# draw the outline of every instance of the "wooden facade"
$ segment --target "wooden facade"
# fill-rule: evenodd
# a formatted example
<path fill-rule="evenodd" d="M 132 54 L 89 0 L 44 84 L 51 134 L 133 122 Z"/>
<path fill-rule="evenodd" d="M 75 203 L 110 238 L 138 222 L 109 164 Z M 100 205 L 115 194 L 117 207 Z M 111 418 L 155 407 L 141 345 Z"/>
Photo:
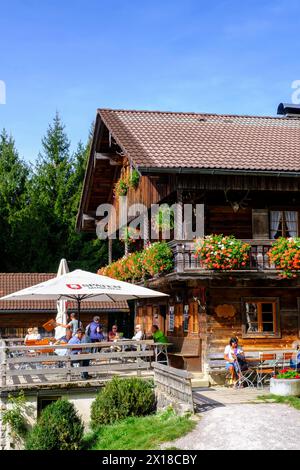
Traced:
<path fill-rule="evenodd" d="M 13 311 L 9 312 L 0 312 L 0 333 L 2 337 L 11 337 L 24 338 L 27 333 L 27 329 L 31 327 L 37 327 L 42 335 L 48 333 L 41 326 L 51 319 L 55 319 L 56 315 L 56 311 L 44 311 L 40 312 L 36 311 Z M 84 327 L 86 327 L 92 320 L 94 315 L 100 316 L 100 322 L 103 326 L 106 333 L 114 323 L 118 324 L 119 330 L 124 332 L 124 337 L 131 333 L 133 326 L 133 316 L 131 315 L 129 310 L 125 311 L 120 310 L 111 310 L 82 311 L 80 317 Z M 47 334 L 49 335 L 53 334 L 53 331 Z"/>
<path fill-rule="evenodd" d="M 165 202 L 196 205 L 201 204 L 203 208 L 203 234 L 216 234 L 233 235 L 251 244 L 250 266 L 245 270 L 223 273 L 205 271 L 195 260 L 192 249 L 193 240 L 174 240 L 171 233 L 170 245 L 174 252 L 174 271 L 148 282 L 149 287 L 157 289 L 170 295 L 168 301 L 139 302 L 136 306 L 136 323 L 142 324 L 144 331 L 150 335 L 152 324 L 157 324 L 180 351 L 189 341 L 198 355 L 196 359 L 192 358 L 192 352 L 186 353 L 190 360 L 180 360 L 180 354 L 173 356 L 174 365 L 205 373 L 207 366 L 209 353 L 222 352 L 232 336 L 238 336 L 245 350 L 261 350 L 291 348 L 299 339 L 300 277 L 290 280 L 280 280 L 274 268 L 268 260 L 267 253 L 274 237 L 271 225 L 271 211 L 292 211 L 297 221 L 296 233 L 300 235 L 299 223 L 300 217 L 300 179 L 298 174 L 275 172 L 232 170 L 174 169 L 162 165 L 160 168 L 142 170 L 138 188 L 128 190 L 128 206 L 139 202 L 149 209 L 152 204 Z M 78 230 L 94 231 L 97 222 L 96 209 L 101 201 L 114 204 L 118 215 L 118 198 L 113 198 L 113 187 L 123 175 L 131 171 L 133 163 L 127 158 L 125 149 L 113 141 L 113 130 L 102 125 L 102 134 L 95 135 L 77 222 Z M 246 320 L 253 309 L 257 318 L 254 326 Z M 95 152 L 108 157 L 93 160 Z"/>

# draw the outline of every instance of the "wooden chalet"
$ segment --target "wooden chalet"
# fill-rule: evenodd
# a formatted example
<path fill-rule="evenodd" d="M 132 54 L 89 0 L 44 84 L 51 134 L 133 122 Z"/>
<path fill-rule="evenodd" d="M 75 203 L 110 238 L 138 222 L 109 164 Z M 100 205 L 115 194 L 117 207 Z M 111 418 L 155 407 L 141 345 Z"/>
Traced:
<path fill-rule="evenodd" d="M 29 327 L 38 327 L 40 334 L 48 334 L 41 326 L 51 319 L 55 319 L 57 312 L 56 301 L 49 301 L 33 300 L 31 301 L 0 301 L 0 335 L 4 338 L 24 338 Z M 120 331 L 127 328 L 133 323 L 127 303 L 123 301 L 113 304 L 109 302 L 90 301 L 82 303 L 81 319 L 85 327 L 91 321 L 94 315 L 100 316 L 100 320 L 106 330 L 116 323 L 120 324 Z M 56 273 L 0 273 L 0 295 L 1 297 L 33 285 L 46 281 L 55 277 Z M 77 305 L 73 302 L 68 302 L 68 313 L 77 312 Z"/>
<path fill-rule="evenodd" d="M 251 244 L 250 267 L 234 271 L 220 272 L 205 269 L 198 265 L 193 255 L 193 240 L 184 240 L 185 236 L 169 239 L 174 255 L 174 270 L 148 282 L 149 287 L 168 293 L 170 297 L 167 301 L 163 300 L 138 302 L 136 306 L 136 321 L 142 323 L 147 332 L 153 323 L 158 323 L 179 352 L 170 356 L 174 365 L 201 372 L 206 371 L 210 353 L 222 352 L 230 337 L 237 336 L 246 351 L 291 348 L 293 343 L 299 339 L 300 299 L 300 277 L 281 280 L 266 254 L 273 240 L 279 236 L 293 237 L 299 235 L 300 185 L 300 116 L 266 117 L 98 109 L 93 140 L 77 220 L 77 231 L 95 231 L 97 221 L 96 210 L 101 203 L 112 203 L 118 212 L 118 200 L 113 191 L 115 184 L 133 167 L 140 173 L 138 189 L 128 189 L 128 204 L 143 203 L 148 209 L 155 203 L 200 204 L 204 213 L 202 235 L 215 234 L 233 235 Z M 110 260 L 112 254 L 109 240 Z"/>

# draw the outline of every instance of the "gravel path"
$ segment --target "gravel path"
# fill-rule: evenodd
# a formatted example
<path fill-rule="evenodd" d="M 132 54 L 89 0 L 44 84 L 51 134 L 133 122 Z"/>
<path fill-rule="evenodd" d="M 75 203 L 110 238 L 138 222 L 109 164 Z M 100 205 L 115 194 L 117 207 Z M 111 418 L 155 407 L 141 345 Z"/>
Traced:
<path fill-rule="evenodd" d="M 163 446 L 166 447 L 174 446 L 179 449 L 194 450 L 228 450 L 232 449 L 251 450 L 257 449 L 274 450 L 300 450 L 300 412 L 286 405 L 276 404 L 237 404 L 213 409 L 205 413 L 201 414 L 200 420 L 195 429 L 184 437 Z"/>

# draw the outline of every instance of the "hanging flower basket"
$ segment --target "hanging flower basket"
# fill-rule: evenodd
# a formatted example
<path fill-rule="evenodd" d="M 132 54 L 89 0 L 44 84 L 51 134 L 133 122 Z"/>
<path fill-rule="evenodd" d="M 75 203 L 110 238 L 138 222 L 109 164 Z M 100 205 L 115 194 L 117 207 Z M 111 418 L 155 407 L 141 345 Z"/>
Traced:
<path fill-rule="evenodd" d="M 126 196 L 128 191 L 129 186 L 128 182 L 126 178 L 120 178 L 114 187 L 114 192 L 115 196 Z"/>
<path fill-rule="evenodd" d="M 140 176 L 139 172 L 135 169 L 133 169 L 130 174 L 129 181 L 129 187 L 133 189 L 137 189 L 139 185 L 140 177 Z"/>
<path fill-rule="evenodd" d="M 154 226 L 157 231 L 163 231 L 170 230 L 174 228 L 174 210 L 166 204 L 162 204 L 159 208 L 159 209 L 155 216 L 154 222 Z"/>
<path fill-rule="evenodd" d="M 232 270 L 245 268 L 249 262 L 249 254 L 251 247 L 250 245 L 241 241 L 232 236 L 225 236 L 221 235 L 211 235 L 195 240 L 195 257 L 199 259 L 202 266 L 208 269 L 215 270 Z"/>

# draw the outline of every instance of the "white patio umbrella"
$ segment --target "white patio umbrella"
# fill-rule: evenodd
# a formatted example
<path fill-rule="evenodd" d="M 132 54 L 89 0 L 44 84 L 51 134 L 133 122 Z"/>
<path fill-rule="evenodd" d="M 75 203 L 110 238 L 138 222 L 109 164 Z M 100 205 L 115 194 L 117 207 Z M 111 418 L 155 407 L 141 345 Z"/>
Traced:
<path fill-rule="evenodd" d="M 93 300 L 107 302 L 115 302 L 123 300 L 131 300 L 143 298 L 152 298 L 165 296 L 169 295 L 160 292 L 100 275 L 80 270 L 76 270 L 41 283 L 21 290 L 3 297 L 0 300 L 31 300 L 35 299 L 40 300 L 72 300 L 77 301 L 78 307 L 78 321 L 80 318 L 80 307 L 82 301 Z"/>
<path fill-rule="evenodd" d="M 57 309 L 56 322 L 65 325 L 67 322 L 67 301 L 65 300 L 58 300 L 57 303 Z M 65 259 L 61 259 L 58 270 L 57 274 L 57 278 L 69 272 L 69 268 L 66 260 Z M 65 333 L 65 328 L 61 326 L 57 326 L 55 329 L 55 338 L 58 339 L 62 337 Z"/>

